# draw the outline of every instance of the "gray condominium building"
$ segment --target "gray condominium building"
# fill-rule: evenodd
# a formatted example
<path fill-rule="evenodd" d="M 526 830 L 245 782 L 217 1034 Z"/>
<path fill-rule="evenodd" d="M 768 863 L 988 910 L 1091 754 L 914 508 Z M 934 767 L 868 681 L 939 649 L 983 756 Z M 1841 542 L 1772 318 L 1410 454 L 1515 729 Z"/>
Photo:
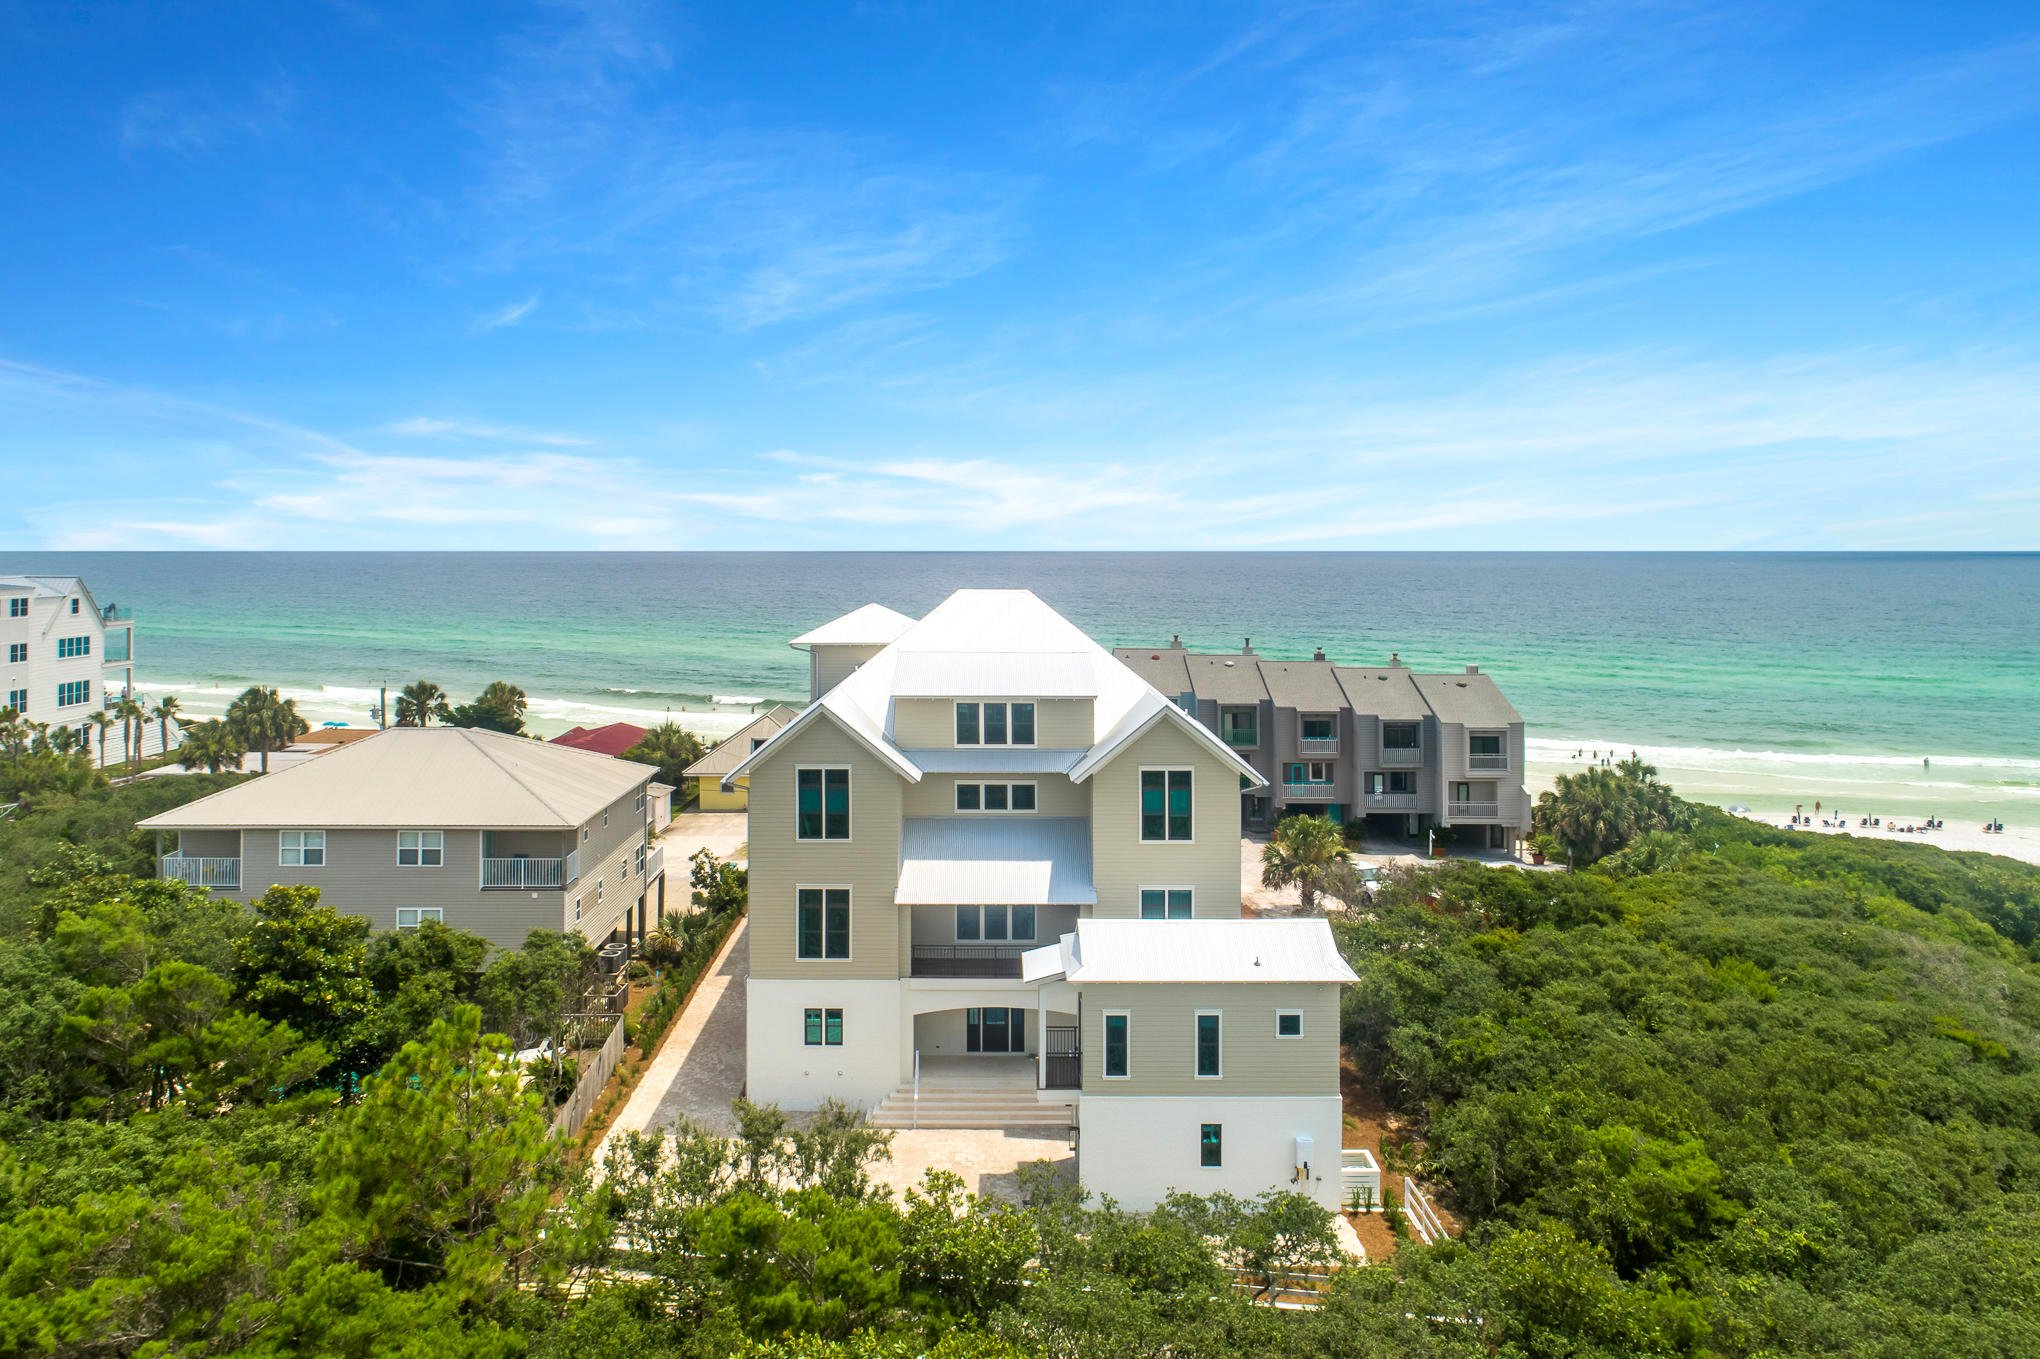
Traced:
<path fill-rule="evenodd" d="M 1192 653 L 1175 637 L 1161 648 L 1116 648 L 1114 655 L 1195 718 L 1263 776 L 1267 787 L 1241 791 L 1243 827 L 1259 830 L 1284 815 L 1300 813 L 1367 819 L 1390 834 L 1417 838 L 1434 828 L 1452 828 L 1458 843 L 1499 850 L 1511 849 L 1530 826 L 1530 801 L 1523 787 L 1525 748 L 1524 722 L 1491 678 L 1470 665 L 1461 673 L 1419 673 L 1392 657 L 1387 667 L 1348 666 L 1327 659 L 1321 650 L 1310 660 L 1278 660 L 1258 655 L 1248 642 L 1239 653 Z"/>

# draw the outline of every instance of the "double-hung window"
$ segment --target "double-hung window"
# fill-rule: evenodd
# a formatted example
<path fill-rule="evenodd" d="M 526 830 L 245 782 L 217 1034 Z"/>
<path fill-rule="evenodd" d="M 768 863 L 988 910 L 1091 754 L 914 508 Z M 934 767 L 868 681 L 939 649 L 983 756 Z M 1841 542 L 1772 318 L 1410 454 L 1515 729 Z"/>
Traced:
<path fill-rule="evenodd" d="M 804 1015 L 804 1046 L 841 1046 L 843 1041 L 843 1012 L 841 1008 L 829 1007 L 805 1008 Z"/>
<path fill-rule="evenodd" d="M 57 655 L 58 659 L 65 659 L 86 656 L 90 654 L 91 637 L 88 635 L 58 639 Z"/>
<path fill-rule="evenodd" d="M 1108 1011 L 1103 1014 L 1103 1036 L 1102 1073 L 1104 1077 L 1113 1079 L 1128 1078 L 1130 1074 L 1130 1013 L 1123 1011 Z"/>
<path fill-rule="evenodd" d="M 1216 1011 L 1200 1011 L 1195 1014 L 1195 1075 L 1199 1078 L 1217 1078 L 1221 1076 L 1221 1013 Z"/>
<path fill-rule="evenodd" d="M 850 802 L 850 769 L 846 767 L 801 768 L 796 771 L 797 787 L 797 838 L 804 840 L 847 840 L 851 839 Z"/>
<path fill-rule="evenodd" d="M 1142 920 L 1186 920 L 1192 918 L 1192 888 L 1143 888 L 1140 893 L 1141 915 Z"/>
<path fill-rule="evenodd" d="M 1034 812 L 1037 805 L 1037 789 L 1035 783 L 989 783 L 959 782 L 956 786 L 956 810 L 960 812 Z"/>
<path fill-rule="evenodd" d="M 24 689 L 9 690 L 5 706 L 19 714 L 25 714 L 28 706 L 28 691 Z"/>
<path fill-rule="evenodd" d="M 414 930 L 426 921 L 444 923 L 444 909 L 437 907 L 399 907 L 396 912 L 397 929 L 402 930 Z"/>
<path fill-rule="evenodd" d="M 992 941 L 1031 941 L 1035 938 L 1036 907 L 1031 905 L 960 905 L 956 907 L 956 937 L 960 942 Z"/>
<path fill-rule="evenodd" d="M 846 887 L 802 887 L 797 892 L 797 956 L 804 960 L 847 960 L 850 956 L 850 889 Z"/>
<path fill-rule="evenodd" d="M 1192 771 L 1187 769 L 1147 769 L 1141 771 L 1141 840 L 1146 841 L 1190 841 L 1192 837 Z"/>
<path fill-rule="evenodd" d="M 644 875 L 647 855 L 645 846 L 639 845 L 635 852 L 635 872 L 640 876 Z"/>
<path fill-rule="evenodd" d="M 76 680 L 58 684 L 58 706 L 76 706 L 91 702 L 90 680 Z"/>
<path fill-rule="evenodd" d="M 24 642 L 18 643 L 9 643 L 8 652 L 8 663 L 22 663 L 28 660 L 29 643 Z"/>
<path fill-rule="evenodd" d="M 27 597 L 21 596 L 9 597 L 9 608 L 8 617 L 13 618 L 27 617 L 29 612 L 29 601 Z"/>
<path fill-rule="evenodd" d="M 308 867 L 323 866 L 326 860 L 326 832 L 322 830 L 284 830 L 279 833 L 279 865 Z"/>
<path fill-rule="evenodd" d="M 443 866 L 444 832 L 432 831 L 398 831 L 398 865 L 403 866 L 436 867 Z"/>
<path fill-rule="evenodd" d="M 1031 746 L 1035 744 L 1035 705 L 1030 702 L 958 702 L 955 706 L 955 731 L 957 746 L 994 745 Z"/>

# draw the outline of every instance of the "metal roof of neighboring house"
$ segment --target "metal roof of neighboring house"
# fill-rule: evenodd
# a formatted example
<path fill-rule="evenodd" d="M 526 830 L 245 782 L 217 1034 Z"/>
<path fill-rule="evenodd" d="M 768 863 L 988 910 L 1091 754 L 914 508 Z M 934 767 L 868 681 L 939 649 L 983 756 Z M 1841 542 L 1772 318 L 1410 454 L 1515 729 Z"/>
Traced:
<path fill-rule="evenodd" d="M 310 760 L 227 789 L 139 822 L 144 829 L 225 829 L 257 827 L 563 829 L 579 826 L 649 779 L 654 767 L 547 742 L 480 730 L 430 727 L 392 728 Z"/>
<path fill-rule="evenodd" d="M 1017 677 L 1077 687 L 1079 663 L 1090 672 L 1085 695 L 1093 697 L 1094 742 L 1068 775 L 1081 782 L 1155 721 L 1171 721 L 1259 787 L 1265 780 L 1229 748 L 1029 590 L 958 590 L 801 713 L 781 733 L 723 777 L 726 783 L 811 721 L 826 715 L 909 780 L 919 782 L 923 770 L 892 740 L 894 705 L 901 682 L 922 690 L 946 667 L 957 682 L 979 682 L 982 673 L 1001 667 L 1006 676 L 997 692 L 1025 698 Z"/>
<path fill-rule="evenodd" d="M 1080 919 L 1073 934 L 1063 936 L 1065 975 L 1071 983 L 1356 982 L 1358 977 L 1337 951 L 1328 923 L 1321 919 L 1145 921 L 1122 919 Z"/>
<path fill-rule="evenodd" d="M 1096 698 L 1098 689 L 1094 658 L 1081 652 L 913 652 L 901 654 L 896 663 L 891 693 L 899 698 L 962 698 L 985 697 Z"/>
<path fill-rule="evenodd" d="M 988 904 L 1093 905 L 1097 902 L 1091 874 L 1091 827 L 1086 818 L 1000 817 L 999 816 L 909 817 L 902 822 L 899 877 L 893 900 L 903 905 Z"/>
<path fill-rule="evenodd" d="M 637 744 L 646 734 L 646 728 L 627 723 L 619 722 L 592 729 L 577 727 L 551 739 L 551 743 L 616 757 Z"/>
<path fill-rule="evenodd" d="M 857 645 L 884 646 L 894 641 L 915 623 L 914 619 L 877 603 L 870 603 L 792 639 L 789 645 L 795 647 L 826 645 Z"/>
<path fill-rule="evenodd" d="M 682 771 L 685 777 L 706 778 L 726 776 L 755 748 L 753 741 L 767 741 L 798 717 L 798 711 L 788 705 L 778 704 L 720 742 L 700 759 Z"/>
<path fill-rule="evenodd" d="M 1259 666 L 1260 675 L 1275 706 L 1317 713 L 1336 712 L 1346 706 L 1346 698 L 1329 661 L 1283 661 L 1263 659 Z"/>
<path fill-rule="evenodd" d="M 1372 715 L 1391 721 L 1414 721 L 1430 715 L 1430 710 L 1417 690 L 1411 671 L 1402 667 L 1371 668 L 1336 666 L 1335 674 L 1355 714 Z"/>
<path fill-rule="evenodd" d="M 1415 686 L 1441 721 L 1472 726 L 1499 727 L 1521 722 L 1521 716 L 1506 699 L 1489 676 L 1476 672 L 1457 674 L 1421 674 L 1412 676 Z"/>
<path fill-rule="evenodd" d="M 954 748 L 910 748 L 902 752 L 926 773 L 970 774 L 979 773 L 989 774 L 1068 773 L 1087 753 L 1083 750 L 1024 747 L 979 747 Z"/>
<path fill-rule="evenodd" d="M 0 589 L 26 589 L 40 597 L 63 596 L 78 588 L 81 582 L 79 577 L 71 576 L 28 574 L 0 575 Z"/>

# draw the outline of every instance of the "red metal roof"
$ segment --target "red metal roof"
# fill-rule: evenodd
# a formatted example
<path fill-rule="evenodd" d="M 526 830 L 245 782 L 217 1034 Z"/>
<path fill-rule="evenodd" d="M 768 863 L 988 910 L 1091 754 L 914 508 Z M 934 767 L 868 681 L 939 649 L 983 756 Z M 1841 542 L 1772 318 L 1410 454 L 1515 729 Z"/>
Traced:
<path fill-rule="evenodd" d="M 552 739 L 552 743 L 560 744 L 612 756 L 619 756 L 636 744 L 646 735 L 646 728 L 620 722 L 593 729 L 577 727 Z"/>

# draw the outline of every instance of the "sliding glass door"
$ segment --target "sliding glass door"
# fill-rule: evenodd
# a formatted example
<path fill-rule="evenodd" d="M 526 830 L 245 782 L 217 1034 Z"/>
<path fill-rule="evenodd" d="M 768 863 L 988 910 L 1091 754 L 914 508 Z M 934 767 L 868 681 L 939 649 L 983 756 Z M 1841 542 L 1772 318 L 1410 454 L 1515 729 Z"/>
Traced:
<path fill-rule="evenodd" d="M 1026 1049 L 1025 1009 L 988 1006 L 982 1009 L 974 1008 L 966 1010 L 966 1050 L 971 1053 L 1024 1053 Z"/>

